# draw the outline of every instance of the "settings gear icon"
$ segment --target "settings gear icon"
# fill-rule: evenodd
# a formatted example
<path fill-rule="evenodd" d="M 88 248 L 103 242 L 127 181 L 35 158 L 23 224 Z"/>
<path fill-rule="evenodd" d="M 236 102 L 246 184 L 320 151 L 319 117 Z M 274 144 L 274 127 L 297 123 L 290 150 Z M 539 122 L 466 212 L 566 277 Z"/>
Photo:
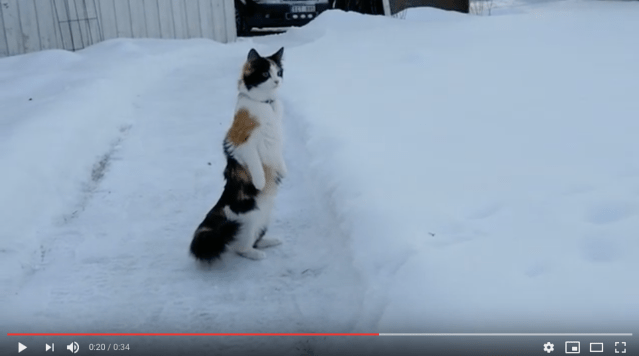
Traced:
<path fill-rule="evenodd" d="M 554 344 L 548 342 L 542 346 L 544 346 L 544 351 L 548 353 L 550 353 L 554 351 Z"/>

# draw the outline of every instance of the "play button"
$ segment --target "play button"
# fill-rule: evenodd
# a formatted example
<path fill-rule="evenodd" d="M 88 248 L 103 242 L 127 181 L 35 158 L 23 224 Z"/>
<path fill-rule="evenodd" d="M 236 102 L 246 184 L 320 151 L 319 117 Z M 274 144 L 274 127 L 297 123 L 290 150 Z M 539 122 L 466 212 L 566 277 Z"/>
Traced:
<path fill-rule="evenodd" d="M 26 346 L 20 343 L 18 343 L 18 351 L 19 353 L 23 351 L 27 348 Z"/>

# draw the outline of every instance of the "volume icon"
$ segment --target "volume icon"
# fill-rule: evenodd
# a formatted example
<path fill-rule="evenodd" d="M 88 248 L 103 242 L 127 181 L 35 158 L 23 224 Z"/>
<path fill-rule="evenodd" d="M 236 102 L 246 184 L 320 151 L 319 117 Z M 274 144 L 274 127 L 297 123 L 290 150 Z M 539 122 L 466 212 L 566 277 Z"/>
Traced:
<path fill-rule="evenodd" d="M 48 352 L 50 349 L 53 353 L 55 351 L 54 349 L 54 345 L 52 342 L 52 345 L 44 344 L 46 345 L 45 352 Z"/>
<path fill-rule="evenodd" d="M 71 351 L 73 353 L 77 353 L 79 350 L 79 346 L 77 342 L 72 342 L 71 344 L 67 345 L 67 350 Z"/>

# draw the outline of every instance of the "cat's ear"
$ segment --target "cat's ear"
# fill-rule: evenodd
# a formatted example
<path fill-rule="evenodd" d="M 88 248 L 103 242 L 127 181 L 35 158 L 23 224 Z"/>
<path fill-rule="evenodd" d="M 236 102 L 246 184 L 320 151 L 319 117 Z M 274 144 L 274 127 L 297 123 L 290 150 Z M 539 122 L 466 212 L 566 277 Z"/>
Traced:
<path fill-rule="evenodd" d="M 255 49 L 251 49 L 248 54 L 247 60 L 250 61 L 252 61 L 258 58 L 260 58 L 260 56 L 256 50 Z"/>
<path fill-rule="evenodd" d="M 284 47 L 282 47 L 274 54 L 269 57 L 271 59 L 280 65 L 282 60 L 284 51 Z"/>

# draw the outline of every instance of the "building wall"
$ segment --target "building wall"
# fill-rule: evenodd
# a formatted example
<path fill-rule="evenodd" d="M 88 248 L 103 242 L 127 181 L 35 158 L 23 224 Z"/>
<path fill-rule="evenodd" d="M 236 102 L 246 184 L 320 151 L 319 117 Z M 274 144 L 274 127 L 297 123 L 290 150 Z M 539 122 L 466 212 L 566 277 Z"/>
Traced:
<path fill-rule="evenodd" d="M 168 39 L 207 38 L 222 42 L 233 42 L 236 38 L 233 0 L 0 0 L 0 57 L 50 49 L 78 50 L 98 42 L 114 38 L 159 38 Z"/>

